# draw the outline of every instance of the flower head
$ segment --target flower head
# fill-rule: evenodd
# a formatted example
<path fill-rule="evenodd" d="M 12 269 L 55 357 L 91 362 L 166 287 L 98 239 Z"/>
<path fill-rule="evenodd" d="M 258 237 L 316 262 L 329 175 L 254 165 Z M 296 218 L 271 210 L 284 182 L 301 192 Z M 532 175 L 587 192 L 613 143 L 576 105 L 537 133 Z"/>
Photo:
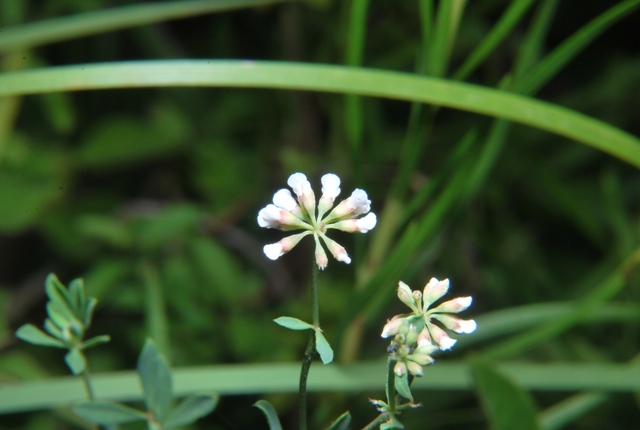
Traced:
<path fill-rule="evenodd" d="M 376 215 L 370 212 L 370 202 L 365 191 L 357 189 L 349 197 L 333 207 L 335 199 L 340 193 L 340 180 L 337 175 L 329 173 L 322 177 L 322 195 L 316 206 L 316 199 L 311 185 L 303 173 L 293 173 L 287 182 L 295 194 L 295 199 L 288 189 L 282 189 L 276 192 L 273 198 L 273 204 L 268 205 L 260 211 L 257 218 L 259 226 L 266 228 L 273 228 L 285 231 L 294 230 L 306 230 L 301 233 L 286 237 L 278 242 L 264 246 L 264 254 L 273 261 L 290 250 L 306 235 L 313 235 L 316 246 L 315 256 L 318 267 L 323 270 L 329 262 L 321 241 L 337 260 L 349 264 L 351 261 L 345 249 L 326 235 L 328 229 L 336 229 L 348 232 L 358 232 L 365 233 L 374 228 L 377 221 Z"/>
<path fill-rule="evenodd" d="M 464 320 L 452 315 L 463 311 L 471 305 L 472 297 L 460 297 L 444 302 L 438 306 L 431 309 L 431 305 L 447 293 L 449 286 L 449 279 L 440 281 L 433 277 L 427 284 L 423 291 L 416 290 L 412 291 L 410 287 L 400 281 L 397 293 L 399 299 L 410 308 L 412 312 L 408 314 L 394 316 L 384 327 L 381 336 L 385 338 L 394 337 L 387 351 L 397 360 L 394 370 L 397 376 L 402 377 L 408 373 L 418 377 L 422 375 L 422 366 L 430 364 L 434 361 L 430 355 L 438 349 L 443 350 L 450 349 L 457 341 L 451 338 L 444 329 L 434 323 L 434 320 L 455 333 L 472 333 L 477 327 L 475 320 Z"/>

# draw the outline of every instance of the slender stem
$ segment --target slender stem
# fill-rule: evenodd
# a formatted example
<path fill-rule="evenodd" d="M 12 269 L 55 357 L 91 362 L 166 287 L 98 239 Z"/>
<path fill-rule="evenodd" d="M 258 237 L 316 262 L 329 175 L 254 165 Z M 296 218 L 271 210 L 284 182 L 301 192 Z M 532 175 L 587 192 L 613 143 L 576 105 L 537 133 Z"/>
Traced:
<path fill-rule="evenodd" d="M 362 430 L 372 430 L 378 427 L 378 425 L 383 423 L 384 422 L 388 419 L 389 415 L 386 411 L 385 413 L 382 413 L 363 428 Z"/>
<path fill-rule="evenodd" d="M 93 389 L 91 384 L 89 372 L 87 368 L 85 368 L 85 370 L 80 374 L 85 390 L 88 399 L 91 401 L 95 400 L 95 397 Z"/>
<path fill-rule="evenodd" d="M 310 368 L 316 351 L 315 336 L 315 331 L 311 330 L 302 364 L 300 376 L 299 391 L 299 430 L 307 430 L 307 381 Z M 311 293 L 312 315 L 312 322 L 315 327 L 319 327 L 319 275 L 319 269 L 314 259 L 312 266 L 312 280 Z"/>
<path fill-rule="evenodd" d="M 388 365 L 387 380 L 386 389 L 387 403 L 389 407 L 389 411 L 392 413 L 396 413 L 396 400 L 395 379 L 395 375 L 394 368 L 397 361 L 390 356 L 388 360 Z"/>
<path fill-rule="evenodd" d="M 93 388 L 91 382 L 90 378 L 90 374 L 88 364 L 86 364 L 84 371 L 80 374 L 87 396 L 88 400 L 93 401 L 95 400 L 95 396 Z M 94 430 L 98 430 L 99 426 L 94 424 L 90 427 Z"/>

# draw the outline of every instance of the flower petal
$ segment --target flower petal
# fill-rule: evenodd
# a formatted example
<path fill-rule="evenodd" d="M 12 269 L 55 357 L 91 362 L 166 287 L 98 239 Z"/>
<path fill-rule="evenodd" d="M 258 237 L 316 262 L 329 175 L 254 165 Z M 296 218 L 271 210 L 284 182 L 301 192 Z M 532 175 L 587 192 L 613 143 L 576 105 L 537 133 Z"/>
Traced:
<path fill-rule="evenodd" d="M 381 336 L 383 338 L 387 338 L 393 336 L 397 334 L 400 328 L 405 321 L 403 318 L 396 316 L 389 320 L 388 320 L 383 329 Z"/>
<path fill-rule="evenodd" d="M 289 212 L 272 204 L 269 204 L 259 212 L 257 220 L 260 227 L 269 228 L 274 228 L 286 231 L 304 228 L 310 230 L 311 226 Z"/>
<path fill-rule="evenodd" d="M 371 201 L 369 200 L 365 191 L 360 189 L 355 189 L 349 198 L 344 200 L 334 208 L 332 212 L 328 215 L 325 221 L 326 223 L 336 220 L 351 218 L 355 218 L 370 211 L 370 207 Z"/>
<path fill-rule="evenodd" d="M 322 193 L 323 193 L 318 205 L 318 219 L 321 219 L 324 214 L 333 206 L 335 198 L 339 195 L 341 190 L 340 185 L 341 182 L 339 177 L 334 174 L 330 173 L 325 175 L 321 178 L 322 186 Z"/>
<path fill-rule="evenodd" d="M 472 297 L 468 296 L 469 297 L 459 297 L 445 302 L 433 309 L 429 312 L 436 313 L 458 313 L 463 311 L 467 309 L 471 305 L 472 301 Z"/>
<path fill-rule="evenodd" d="M 457 340 L 450 338 L 444 330 L 437 326 L 429 322 L 427 325 L 433 340 L 437 344 L 441 350 L 451 349 Z"/>
<path fill-rule="evenodd" d="M 421 365 L 413 361 L 407 361 L 406 363 L 409 373 L 413 375 L 418 377 L 423 376 L 423 369 Z"/>
<path fill-rule="evenodd" d="M 274 195 L 273 200 L 273 204 L 281 208 L 290 212 L 295 208 L 298 207 L 298 203 L 291 194 L 291 192 L 287 189 L 279 189 Z"/>
<path fill-rule="evenodd" d="M 397 296 L 402 302 L 413 310 L 415 309 L 415 305 L 411 289 L 408 285 L 401 281 L 399 281 L 397 292 Z"/>
<path fill-rule="evenodd" d="M 316 263 L 320 270 L 324 270 L 328 263 L 328 258 L 325 251 L 320 242 L 317 235 L 314 235 L 315 245 L 316 243 L 315 252 Z"/>
<path fill-rule="evenodd" d="M 449 280 L 447 279 L 440 281 L 436 278 L 431 278 L 427 284 L 424 289 L 423 298 L 423 311 L 426 312 L 429 306 L 437 300 L 447 293 L 449 286 Z"/>
<path fill-rule="evenodd" d="M 345 248 L 340 245 L 336 242 L 329 238 L 325 235 L 321 233 L 321 236 L 328 248 L 331 253 L 337 260 L 345 263 L 350 265 L 351 260 L 346 251 Z"/>
<path fill-rule="evenodd" d="M 297 196 L 300 204 L 307 212 L 311 219 L 315 219 L 315 207 L 316 203 L 315 199 L 315 195 L 307 178 L 303 173 L 294 173 L 289 177 L 287 182 Z"/>
<path fill-rule="evenodd" d="M 340 230 L 351 233 L 355 232 L 366 233 L 370 230 L 374 228 L 377 222 L 377 216 L 373 213 L 369 213 L 364 217 L 357 219 L 348 219 L 340 221 L 327 225 L 327 228 L 331 228 Z"/>
<path fill-rule="evenodd" d="M 465 320 L 455 317 L 449 315 L 437 314 L 433 314 L 432 317 L 442 322 L 448 329 L 460 334 L 466 334 L 474 332 L 478 326 L 474 320 Z"/>
<path fill-rule="evenodd" d="M 282 239 L 277 243 L 265 245 L 263 248 L 265 255 L 272 260 L 276 260 L 277 259 L 284 254 L 288 252 L 297 245 L 300 240 L 305 236 L 311 234 L 310 230 L 305 232 L 289 236 Z"/>

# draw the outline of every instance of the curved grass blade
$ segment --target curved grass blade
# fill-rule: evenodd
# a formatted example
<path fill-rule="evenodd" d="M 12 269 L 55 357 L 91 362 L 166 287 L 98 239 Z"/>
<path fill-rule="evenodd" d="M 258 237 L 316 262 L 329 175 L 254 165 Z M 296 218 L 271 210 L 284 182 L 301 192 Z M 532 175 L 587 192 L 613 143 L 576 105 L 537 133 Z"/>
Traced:
<path fill-rule="evenodd" d="M 18 48 L 33 47 L 91 35 L 169 20 L 189 17 L 209 13 L 282 2 L 284 0 L 193 0 L 131 5 L 78 14 L 66 17 L 54 18 L 36 22 L 4 28 L 0 34 L 0 52 L 6 52 Z"/>
<path fill-rule="evenodd" d="M 463 110 L 506 119 L 558 134 L 578 141 L 615 156 L 640 168 L 640 140 L 606 123 L 560 106 L 497 90 L 469 84 L 396 72 L 336 66 L 280 62 L 203 60 L 176 60 L 172 61 L 150 61 L 69 66 L 9 73 L 0 76 L 0 96 L 8 96 L 59 91 L 168 86 L 264 88 L 332 92 L 363 95 L 421 102 Z"/>

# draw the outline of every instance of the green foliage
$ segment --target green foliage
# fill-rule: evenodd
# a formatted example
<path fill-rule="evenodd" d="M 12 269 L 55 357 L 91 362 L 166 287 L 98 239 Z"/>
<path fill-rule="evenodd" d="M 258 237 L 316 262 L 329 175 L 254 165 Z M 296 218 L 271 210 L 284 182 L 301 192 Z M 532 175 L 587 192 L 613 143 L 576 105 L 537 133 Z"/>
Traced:
<path fill-rule="evenodd" d="M 491 429 L 498 430 L 504 430 L 516 428 L 525 430 L 533 430 L 540 429 L 536 417 L 536 409 L 530 396 L 506 377 L 502 375 L 488 364 L 480 360 L 476 360 L 471 364 L 477 391 L 484 404 L 484 409 L 490 423 Z"/>
<path fill-rule="evenodd" d="M 78 375 L 84 372 L 86 368 L 86 359 L 82 350 L 108 342 L 111 338 L 106 335 L 98 336 L 84 341 L 84 336 L 90 325 L 97 299 L 87 297 L 82 279 L 76 279 L 71 282 L 68 288 L 62 284 L 54 274 L 50 274 L 45 281 L 45 290 L 49 300 L 46 306 L 48 315 L 44 325 L 47 334 L 31 324 L 26 324 L 20 327 L 16 332 L 17 337 L 27 342 L 38 345 L 70 349 L 65 356 L 65 361 L 72 373 Z"/>
<path fill-rule="evenodd" d="M 260 400 L 253 405 L 259 409 L 263 412 L 267 420 L 270 430 L 283 430 L 279 419 L 277 413 L 272 405 L 268 401 L 264 400 Z"/>
<path fill-rule="evenodd" d="M 386 319 L 397 313 L 394 291 L 399 280 L 419 286 L 432 276 L 448 277 L 474 300 L 478 332 L 460 338 L 451 355 L 438 354 L 421 379 L 394 381 L 397 390 L 423 406 L 400 415 L 406 428 L 497 428 L 511 409 L 531 418 L 536 409 L 541 427 L 621 427 L 640 420 L 633 392 L 640 390 L 636 356 L 640 317 L 638 168 L 640 161 L 637 117 L 639 90 L 636 33 L 640 0 L 572 3 L 554 0 L 371 2 L 236 0 L 139 2 L 52 0 L 36 7 L 36 1 L 0 1 L 0 234 L 0 300 L 3 304 L 0 327 L 29 343 L 66 350 L 42 354 L 39 347 L 10 348 L 0 358 L 0 413 L 63 408 L 86 397 L 77 377 L 60 378 L 62 357 L 76 374 L 89 362 L 99 401 L 75 406 L 98 420 L 146 420 L 142 413 L 114 402 L 147 399 L 170 426 L 192 422 L 216 406 L 218 397 L 191 393 L 215 391 L 227 396 L 224 415 L 239 428 L 254 428 L 246 397 L 260 393 L 277 407 L 284 424 L 296 417 L 294 394 L 305 337 L 269 323 L 278 315 L 308 315 L 306 268 L 312 252 L 303 244 L 274 263 L 266 259 L 259 248 L 282 237 L 275 232 L 257 229 L 255 215 L 290 173 L 301 170 L 313 179 L 329 171 L 341 175 L 344 190 L 363 187 L 369 194 L 379 225 L 365 236 L 336 238 L 350 252 L 352 266 L 332 265 L 320 276 L 321 331 L 298 319 L 284 324 L 289 329 L 314 330 L 317 351 L 331 366 L 314 366 L 310 373 L 310 418 L 318 429 L 349 408 L 354 429 L 374 418 L 364 396 L 380 397 L 385 379 L 385 344 L 378 337 Z M 150 334 L 174 365 L 175 396 L 186 398 L 168 410 L 166 392 L 142 398 L 135 372 L 114 373 L 135 360 L 142 342 Z M 2 416 L 8 428 L 69 427 L 78 422 L 65 413 Z M 48 271 L 81 274 L 88 284 L 47 280 L 46 298 L 30 286 Z M 110 332 L 118 342 L 94 355 L 85 349 L 108 341 L 107 335 L 83 339 L 90 326 L 98 333 Z M 43 326 L 27 324 L 45 301 L 47 314 Z M 162 359 L 145 370 L 152 391 L 151 375 L 168 365 Z M 465 352 L 492 363 L 467 365 Z M 402 428 L 395 416 L 378 428 Z M 486 407 L 486 421 L 479 422 L 478 404 Z M 211 428 L 207 417 L 193 428 Z M 93 319 L 97 298 L 102 308 Z"/>

